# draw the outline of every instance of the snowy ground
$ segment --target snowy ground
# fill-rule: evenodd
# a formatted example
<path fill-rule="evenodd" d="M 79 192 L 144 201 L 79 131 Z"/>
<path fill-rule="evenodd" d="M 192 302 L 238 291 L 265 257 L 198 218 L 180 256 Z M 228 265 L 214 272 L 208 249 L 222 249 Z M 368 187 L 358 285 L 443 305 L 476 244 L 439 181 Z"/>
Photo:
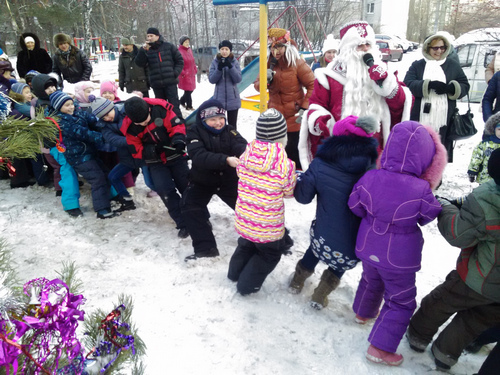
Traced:
<path fill-rule="evenodd" d="M 184 257 L 192 253 L 190 238 L 179 241 L 174 224 L 159 198 L 146 198 L 147 189 L 140 176 L 134 194 L 138 208 L 111 220 L 97 220 L 92 209 L 89 186 L 85 183 L 80 201 L 85 217 L 73 219 L 64 212 L 53 189 L 35 186 L 24 189 L 10 189 L 8 181 L 0 180 L 0 236 L 6 239 L 13 250 L 17 274 L 24 282 L 38 277 L 55 278 L 62 261 L 73 260 L 78 267 L 87 300 L 84 308 L 88 313 L 98 308 L 111 311 L 120 293 L 130 294 L 135 300 L 133 319 L 147 347 L 146 374 L 357 374 L 412 374 L 437 373 L 429 349 L 421 355 L 410 350 L 404 337 L 398 349 L 406 360 L 399 368 L 391 368 L 370 363 L 365 358 L 371 326 L 361 326 L 355 323 L 351 306 L 361 272 L 360 266 L 345 274 L 340 286 L 330 297 L 330 306 L 319 312 L 310 308 L 308 302 L 325 266 L 320 264 L 300 295 L 292 295 L 287 292 L 287 286 L 296 264 L 308 246 L 309 238 L 308 231 L 315 212 L 315 202 L 303 206 L 292 200 L 286 201 L 286 223 L 295 242 L 292 255 L 283 258 L 258 294 L 246 297 L 237 294 L 233 283 L 226 278 L 229 260 L 235 248 L 237 236 L 233 228 L 233 212 L 218 199 L 213 199 L 209 207 L 221 257 L 215 260 L 201 260 L 190 266 L 184 262 Z M 425 240 L 422 268 L 417 277 L 418 301 L 439 284 L 454 266 L 459 249 L 450 247 L 440 235 L 434 222 L 423 228 Z M 466 173 L 472 149 L 480 140 L 483 124 L 478 104 L 472 104 L 478 134 L 469 140 L 458 143 L 455 152 L 455 162 L 447 167 L 439 194 L 448 197 L 456 197 L 469 193 L 473 187 L 468 181 Z M 464 354 L 451 371 L 455 374 L 472 374 L 477 371 L 491 348 L 486 346 L 476 355 Z M 239 128 L 247 140 L 253 139 L 258 113 L 240 109 Z M 117 60 L 95 64 L 93 79 L 103 80 L 117 78 Z M 193 95 L 195 108 L 210 97 L 213 89 L 204 76 Z M 422 57 L 419 51 L 405 54 L 402 62 L 390 64 L 392 69 L 398 69 L 401 80 L 413 60 Z M 467 103 L 460 103 L 463 113 Z"/>

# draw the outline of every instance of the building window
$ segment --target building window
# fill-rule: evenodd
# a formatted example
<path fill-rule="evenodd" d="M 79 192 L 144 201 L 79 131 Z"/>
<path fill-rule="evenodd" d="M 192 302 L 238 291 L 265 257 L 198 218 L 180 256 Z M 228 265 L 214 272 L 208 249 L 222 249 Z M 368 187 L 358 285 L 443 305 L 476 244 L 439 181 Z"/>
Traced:
<path fill-rule="evenodd" d="M 375 3 L 373 2 L 367 4 L 367 12 L 368 14 L 372 14 L 374 13 L 374 9 Z"/>
<path fill-rule="evenodd" d="M 217 18 L 217 14 L 215 10 L 212 10 L 212 18 L 216 19 Z"/>
<path fill-rule="evenodd" d="M 215 28 L 212 28 L 211 31 L 211 35 L 214 36 L 216 35 L 216 31 Z"/>
<path fill-rule="evenodd" d="M 236 10 L 232 10 L 232 18 L 234 19 L 238 17 L 238 11 Z"/>

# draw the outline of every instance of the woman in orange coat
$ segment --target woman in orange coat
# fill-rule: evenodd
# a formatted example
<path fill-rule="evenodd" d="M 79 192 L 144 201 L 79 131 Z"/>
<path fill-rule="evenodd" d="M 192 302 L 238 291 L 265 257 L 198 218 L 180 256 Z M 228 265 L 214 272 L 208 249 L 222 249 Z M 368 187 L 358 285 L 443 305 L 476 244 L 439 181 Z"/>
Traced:
<path fill-rule="evenodd" d="M 282 29 L 275 28 L 269 30 L 269 39 L 271 54 L 268 64 L 267 77 L 269 93 L 269 100 L 268 107 L 276 109 L 284 115 L 287 123 L 287 130 L 288 142 L 285 150 L 286 150 L 288 157 L 296 163 L 297 169 L 301 169 L 298 152 L 298 145 L 301 116 L 303 110 L 307 109 L 309 105 L 309 99 L 312 93 L 314 86 L 314 74 L 311 69 L 303 59 L 301 59 L 295 42 L 290 38 L 289 31 Z M 255 90 L 260 91 L 260 86 L 259 77 L 254 83 Z"/>

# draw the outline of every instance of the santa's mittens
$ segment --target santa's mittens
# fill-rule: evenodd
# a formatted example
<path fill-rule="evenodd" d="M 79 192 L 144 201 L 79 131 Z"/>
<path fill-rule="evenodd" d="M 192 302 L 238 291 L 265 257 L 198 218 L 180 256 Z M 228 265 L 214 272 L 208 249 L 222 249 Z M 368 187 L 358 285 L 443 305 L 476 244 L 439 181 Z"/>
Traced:
<path fill-rule="evenodd" d="M 370 78 L 374 81 L 378 83 L 382 82 L 386 79 L 388 75 L 387 70 L 383 65 L 372 65 L 368 70 Z"/>

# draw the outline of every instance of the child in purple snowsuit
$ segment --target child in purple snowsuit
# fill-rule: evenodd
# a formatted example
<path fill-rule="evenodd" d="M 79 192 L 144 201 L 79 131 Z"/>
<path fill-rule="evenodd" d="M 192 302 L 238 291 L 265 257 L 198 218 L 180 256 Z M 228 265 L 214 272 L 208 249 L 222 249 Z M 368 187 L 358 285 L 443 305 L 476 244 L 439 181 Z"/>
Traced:
<path fill-rule="evenodd" d="M 403 357 L 395 352 L 405 332 L 416 306 L 416 273 L 420 268 L 423 239 L 419 225 L 424 225 L 434 220 L 441 211 L 441 207 L 431 191 L 438 186 L 447 160 L 447 154 L 437 134 L 431 128 L 412 121 L 405 121 L 394 126 L 381 156 L 381 167 L 377 170 L 368 171 L 355 185 L 349 199 L 348 204 L 353 213 L 362 218 L 356 241 L 356 255 L 363 263 L 363 273 L 357 290 L 353 308 L 358 323 L 363 323 L 378 316 L 368 339 L 371 344 L 366 355 L 367 359 L 374 362 L 395 366 L 402 363 Z M 379 314 L 382 297 L 385 302 Z"/>

